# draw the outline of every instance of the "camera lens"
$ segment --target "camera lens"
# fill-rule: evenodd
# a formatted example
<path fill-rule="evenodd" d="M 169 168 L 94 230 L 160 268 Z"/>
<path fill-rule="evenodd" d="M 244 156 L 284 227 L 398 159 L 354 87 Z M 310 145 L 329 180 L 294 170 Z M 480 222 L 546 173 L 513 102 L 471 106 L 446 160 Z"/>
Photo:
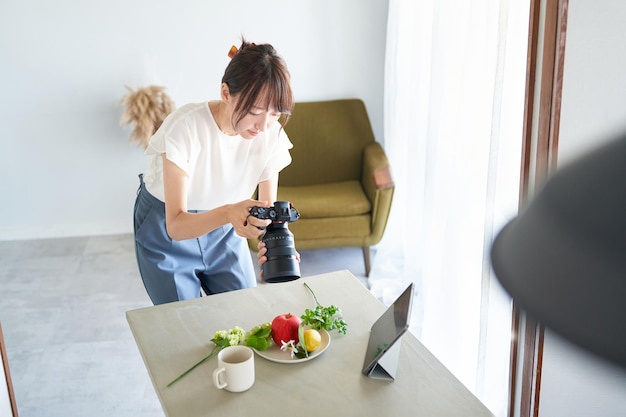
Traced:
<path fill-rule="evenodd" d="M 262 266 L 264 280 L 269 283 L 274 283 L 290 281 L 300 278 L 300 272 L 299 263 L 297 260 L 293 233 L 289 230 L 287 222 L 276 222 L 270 224 L 267 228 L 262 240 L 265 243 L 267 250 L 266 254 L 267 260 Z"/>

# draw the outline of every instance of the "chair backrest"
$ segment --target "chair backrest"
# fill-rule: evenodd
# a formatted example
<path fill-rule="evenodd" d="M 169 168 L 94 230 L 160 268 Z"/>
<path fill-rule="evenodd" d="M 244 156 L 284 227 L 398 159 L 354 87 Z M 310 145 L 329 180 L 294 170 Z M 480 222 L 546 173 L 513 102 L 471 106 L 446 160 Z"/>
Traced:
<path fill-rule="evenodd" d="M 18 413 L 14 395 L 13 389 L 4 340 L 1 324 L 0 325 L 0 358 L 1 362 L 0 367 L 0 416 L 9 416 L 18 417 Z"/>
<path fill-rule="evenodd" d="M 351 180 L 360 180 L 362 171 L 363 149 L 375 140 L 368 115 L 363 101 L 359 99 L 336 100 L 296 103 L 291 117 L 284 129 L 295 147 L 291 151 L 293 162 L 280 173 L 280 184 L 288 186 L 320 184 Z"/>

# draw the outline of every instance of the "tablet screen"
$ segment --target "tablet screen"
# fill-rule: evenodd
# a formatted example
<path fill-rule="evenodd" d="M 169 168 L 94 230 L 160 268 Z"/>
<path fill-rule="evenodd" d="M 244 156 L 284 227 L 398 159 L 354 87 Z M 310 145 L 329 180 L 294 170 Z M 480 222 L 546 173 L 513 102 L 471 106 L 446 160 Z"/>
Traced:
<path fill-rule="evenodd" d="M 368 375 L 378 361 L 404 333 L 408 329 L 410 313 L 413 295 L 413 283 L 411 283 L 398 298 L 372 326 L 362 372 Z"/>

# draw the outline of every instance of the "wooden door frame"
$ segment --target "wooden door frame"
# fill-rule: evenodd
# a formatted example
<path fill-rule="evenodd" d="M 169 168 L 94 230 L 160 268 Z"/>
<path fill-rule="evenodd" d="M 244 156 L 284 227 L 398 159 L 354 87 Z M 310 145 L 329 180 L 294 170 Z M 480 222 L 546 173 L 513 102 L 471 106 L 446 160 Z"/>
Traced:
<path fill-rule="evenodd" d="M 542 185 L 550 174 L 556 167 L 560 119 L 568 4 L 569 0 L 531 0 L 530 5 L 524 122 L 519 205 L 520 211 L 524 208 L 538 187 Z M 539 407 L 543 353 L 544 327 L 524 314 L 514 302 L 513 309 L 510 370 L 509 417 L 539 417 Z"/>
<path fill-rule="evenodd" d="M 18 411 L 16 403 L 11 377 L 6 350 L 2 329 L 1 322 L 0 324 L 0 361 L 2 362 L 0 366 L 2 366 L 4 371 L 4 381 L 13 417 L 18 417 Z"/>

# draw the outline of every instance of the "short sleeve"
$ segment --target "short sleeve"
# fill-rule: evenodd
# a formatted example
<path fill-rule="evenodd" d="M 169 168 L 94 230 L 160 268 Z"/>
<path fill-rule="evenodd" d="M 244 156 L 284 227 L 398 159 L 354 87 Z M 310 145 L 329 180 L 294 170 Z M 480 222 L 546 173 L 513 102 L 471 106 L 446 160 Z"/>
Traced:
<path fill-rule="evenodd" d="M 145 152 L 148 155 L 160 155 L 165 153 L 167 158 L 188 174 L 189 170 L 191 148 L 190 137 L 187 127 L 183 120 L 177 120 L 172 123 L 166 124 L 167 119 L 162 128 L 157 131 L 150 140 L 147 148 Z"/>

